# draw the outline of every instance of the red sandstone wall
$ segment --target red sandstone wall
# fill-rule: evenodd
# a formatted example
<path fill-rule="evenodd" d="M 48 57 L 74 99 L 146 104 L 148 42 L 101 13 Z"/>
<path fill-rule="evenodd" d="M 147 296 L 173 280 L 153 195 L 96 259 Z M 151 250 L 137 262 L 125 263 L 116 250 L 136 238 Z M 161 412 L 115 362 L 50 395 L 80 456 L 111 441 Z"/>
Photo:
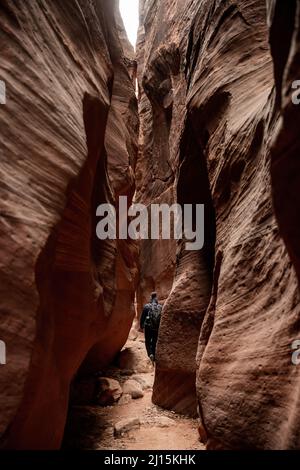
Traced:
<path fill-rule="evenodd" d="M 194 414 L 197 398 L 201 419 L 200 434 L 209 447 L 281 449 L 299 447 L 299 405 L 298 394 L 300 369 L 291 364 L 291 344 L 299 335 L 299 295 L 295 267 L 298 274 L 297 173 L 298 107 L 291 105 L 291 81 L 298 78 L 299 1 L 280 7 L 280 2 L 247 1 L 179 1 L 173 0 L 153 2 L 144 0 L 141 11 L 143 27 L 140 31 L 140 63 L 138 76 L 141 89 L 141 149 L 137 167 L 154 167 L 156 161 L 169 162 L 173 177 L 163 185 L 175 189 L 178 202 L 196 201 L 206 203 L 206 246 L 199 254 L 189 255 L 178 246 L 179 253 L 173 287 L 164 309 L 158 348 L 158 359 L 154 392 L 154 402 Z M 141 186 L 139 199 L 151 199 L 149 186 L 142 186 L 143 178 L 137 173 L 137 186 Z M 161 133 L 163 128 L 168 132 L 161 137 L 165 145 L 158 147 L 153 136 Z M 151 263 L 156 264 L 159 259 L 154 257 Z"/>
<path fill-rule="evenodd" d="M 0 78 L 7 83 L 7 104 L 0 109 L 1 145 L 1 197 L 0 336 L 7 344 L 7 365 L 0 368 L 0 431 L 7 446 L 15 448 L 58 448 L 62 439 L 68 403 L 69 383 L 90 351 L 83 369 L 95 370 L 110 362 L 126 341 L 135 312 L 133 306 L 137 270 L 135 246 L 131 244 L 101 243 L 95 236 L 95 211 L 100 202 L 113 202 L 118 192 L 131 196 L 134 191 L 133 170 L 136 156 L 138 119 L 134 86 L 127 66 L 133 62 L 132 51 L 123 51 L 119 37 L 122 28 L 115 1 L 44 1 L 16 2 L 4 0 L 0 8 L 0 45 L 1 53 Z"/>

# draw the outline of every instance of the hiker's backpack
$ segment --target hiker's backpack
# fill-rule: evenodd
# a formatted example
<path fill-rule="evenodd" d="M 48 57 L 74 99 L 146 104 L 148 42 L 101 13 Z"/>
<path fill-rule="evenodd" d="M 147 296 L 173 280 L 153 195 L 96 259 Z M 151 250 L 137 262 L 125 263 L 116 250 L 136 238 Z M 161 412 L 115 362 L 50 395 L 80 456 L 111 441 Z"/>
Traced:
<path fill-rule="evenodd" d="M 154 330 L 158 330 L 159 328 L 161 316 L 162 307 L 161 305 L 156 303 L 151 303 L 153 304 L 149 304 L 149 307 L 147 316 L 144 324 Z"/>

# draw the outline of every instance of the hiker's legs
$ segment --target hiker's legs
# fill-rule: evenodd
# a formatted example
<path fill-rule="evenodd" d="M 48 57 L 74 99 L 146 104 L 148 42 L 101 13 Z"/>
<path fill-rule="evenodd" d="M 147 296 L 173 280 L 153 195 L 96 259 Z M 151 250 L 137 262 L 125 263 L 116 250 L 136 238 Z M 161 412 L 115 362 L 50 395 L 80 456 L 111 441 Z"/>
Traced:
<path fill-rule="evenodd" d="M 152 330 L 152 336 L 151 347 L 152 353 L 155 359 L 156 355 L 156 348 L 158 337 L 158 330 Z"/>
<path fill-rule="evenodd" d="M 152 353 L 152 332 L 150 328 L 146 326 L 145 327 L 145 344 L 148 356 L 149 358 Z"/>

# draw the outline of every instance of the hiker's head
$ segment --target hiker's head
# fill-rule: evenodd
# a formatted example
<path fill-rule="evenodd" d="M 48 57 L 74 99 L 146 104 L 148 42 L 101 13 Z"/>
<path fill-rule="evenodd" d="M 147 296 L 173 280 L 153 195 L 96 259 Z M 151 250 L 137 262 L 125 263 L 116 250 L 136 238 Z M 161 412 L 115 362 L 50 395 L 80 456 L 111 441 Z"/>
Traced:
<path fill-rule="evenodd" d="M 151 297 L 151 302 L 158 302 L 157 295 L 157 293 L 156 292 L 152 292 Z"/>

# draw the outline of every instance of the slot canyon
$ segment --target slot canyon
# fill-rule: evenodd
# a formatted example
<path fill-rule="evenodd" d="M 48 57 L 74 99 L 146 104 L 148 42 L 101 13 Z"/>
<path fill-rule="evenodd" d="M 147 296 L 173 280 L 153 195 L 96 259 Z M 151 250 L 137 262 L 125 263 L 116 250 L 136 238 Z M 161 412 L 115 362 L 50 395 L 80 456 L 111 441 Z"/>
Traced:
<path fill-rule="evenodd" d="M 300 0 L 194 0 L 139 0 L 140 23 L 135 51 L 127 37 L 117 0 L 0 0 L 0 80 L 6 83 L 6 104 L 0 104 L 0 248 L 0 339 L 6 346 L 6 364 L 0 365 L 0 449 L 130 448 L 138 434 L 144 449 L 157 445 L 147 428 L 153 427 L 158 439 L 179 440 L 173 445 L 188 449 L 226 450 L 255 449 L 263 450 L 300 449 L 300 366 L 292 363 L 292 343 L 300 338 L 300 218 L 300 166 L 299 107 L 293 103 L 294 82 L 300 79 Z M 185 240 L 98 240 L 96 209 L 101 204 L 117 205 L 120 196 L 149 207 L 153 204 L 205 204 L 205 244 L 200 251 L 186 251 Z M 138 319 L 153 290 L 157 292 L 163 305 L 155 368 L 147 358 Z M 128 441 L 117 424 L 132 426 Z"/>

